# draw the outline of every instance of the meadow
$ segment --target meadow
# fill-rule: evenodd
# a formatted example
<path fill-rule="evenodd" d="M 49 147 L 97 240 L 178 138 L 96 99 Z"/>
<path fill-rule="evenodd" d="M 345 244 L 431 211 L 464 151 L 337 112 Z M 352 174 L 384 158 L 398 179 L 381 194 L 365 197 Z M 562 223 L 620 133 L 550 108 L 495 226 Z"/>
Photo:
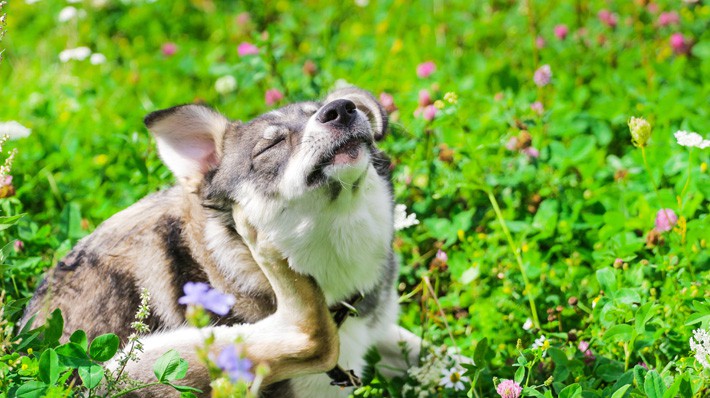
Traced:
<path fill-rule="evenodd" d="M 11 136 L 2 146 L 0 177 L 0 230 L 3 303 L 0 363 L 0 397 L 89 396 L 102 379 L 101 362 L 116 353 L 112 336 L 88 345 L 78 332 L 75 344 L 83 348 L 83 362 L 66 361 L 68 350 L 57 342 L 58 320 L 18 341 L 16 323 L 43 274 L 101 222 L 146 195 L 174 183 L 142 121 L 148 112 L 184 103 L 205 102 L 234 119 L 246 120 L 285 103 L 322 97 L 335 86 L 353 84 L 373 92 L 389 111 L 392 128 L 381 146 L 392 157 L 396 200 L 411 216 L 400 223 L 394 243 L 400 262 L 401 323 L 429 342 L 419 365 L 415 363 L 405 377 L 387 381 L 372 367 L 364 376 L 365 385 L 354 392 L 357 397 L 653 397 L 710 397 L 710 4 L 703 0 L 446 1 L 362 0 L 351 2 L 104 0 L 11 0 L 2 6 L 7 30 L 0 44 L 0 133 Z M 155 374 L 161 382 L 179 383 L 179 371 L 164 368 Z M 82 383 L 71 384 L 69 376 L 76 368 Z"/>

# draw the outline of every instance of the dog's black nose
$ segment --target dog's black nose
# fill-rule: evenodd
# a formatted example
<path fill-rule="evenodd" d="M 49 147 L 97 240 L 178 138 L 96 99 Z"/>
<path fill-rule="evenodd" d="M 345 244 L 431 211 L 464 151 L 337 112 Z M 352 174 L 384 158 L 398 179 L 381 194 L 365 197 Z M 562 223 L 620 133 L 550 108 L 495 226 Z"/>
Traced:
<path fill-rule="evenodd" d="M 356 106 L 352 101 L 345 99 L 338 99 L 327 104 L 320 110 L 316 118 L 320 123 L 334 126 L 345 127 L 349 127 L 355 119 L 357 115 Z"/>

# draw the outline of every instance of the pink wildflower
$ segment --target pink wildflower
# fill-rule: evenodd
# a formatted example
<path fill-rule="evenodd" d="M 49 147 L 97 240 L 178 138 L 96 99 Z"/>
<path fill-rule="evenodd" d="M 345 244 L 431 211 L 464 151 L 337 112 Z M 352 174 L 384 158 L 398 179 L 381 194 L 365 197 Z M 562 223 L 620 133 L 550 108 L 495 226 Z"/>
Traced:
<path fill-rule="evenodd" d="M 536 85 L 540 87 L 543 87 L 550 83 L 552 75 L 551 69 L 549 65 L 545 64 L 538 68 L 534 73 L 533 80 Z"/>
<path fill-rule="evenodd" d="M 259 51 L 258 47 L 250 43 L 246 42 L 243 42 L 239 44 L 238 48 L 238 52 L 239 56 L 242 56 L 255 55 L 259 53 Z"/>
<path fill-rule="evenodd" d="M 541 49 L 545 47 L 546 43 L 545 39 L 541 36 L 537 36 L 536 41 L 535 39 L 535 44 L 538 49 Z"/>
<path fill-rule="evenodd" d="M 670 44 L 675 54 L 687 54 L 690 48 L 690 44 L 686 38 L 680 33 L 674 33 L 670 38 Z"/>
<path fill-rule="evenodd" d="M 648 12 L 654 14 L 658 12 L 658 5 L 655 3 L 652 2 L 648 4 L 647 7 Z"/>
<path fill-rule="evenodd" d="M 419 91 L 418 102 L 419 100 L 419 106 L 421 107 L 425 107 L 432 104 L 431 97 L 431 96 L 428 90 L 424 89 Z"/>
<path fill-rule="evenodd" d="M 618 16 L 614 13 L 608 10 L 604 9 L 604 10 L 599 11 L 598 16 L 601 22 L 611 28 L 615 28 L 617 26 L 618 22 Z"/>
<path fill-rule="evenodd" d="M 637 363 L 637 365 L 642 367 L 646 369 L 647 370 L 649 369 L 646 363 L 640 361 L 640 362 Z"/>
<path fill-rule="evenodd" d="M 674 211 L 671 209 L 661 209 L 656 213 L 655 226 L 655 230 L 660 233 L 670 231 L 677 222 L 678 218 Z"/>
<path fill-rule="evenodd" d="M 265 102 L 267 106 L 271 106 L 278 102 L 284 98 L 284 95 L 277 89 L 270 89 L 265 92 Z"/>
<path fill-rule="evenodd" d="M 623 265 L 623 259 L 619 258 L 616 258 L 614 261 L 614 265 L 615 267 L 619 267 Z"/>
<path fill-rule="evenodd" d="M 15 240 L 13 246 L 16 252 L 21 252 L 24 250 L 25 246 L 23 241 L 21 240 Z"/>
<path fill-rule="evenodd" d="M 438 109 L 433 105 L 429 105 L 424 108 L 422 113 L 425 120 L 430 121 L 432 121 L 436 116 L 438 112 Z"/>
<path fill-rule="evenodd" d="M 516 136 L 512 136 L 508 141 L 505 146 L 505 148 L 511 151 L 515 151 L 517 149 L 518 145 L 518 139 Z"/>
<path fill-rule="evenodd" d="M 162 45 L 161 51 L 164 56 L 169 57 L 173 56 L 176 53 L 178 48 L 176 44 L 172 42 L 167 42 Z"/>
<path fill-rule="evenodd" d="M 578 347 L 579 351 L 583 353 L 584 357 L 588 359 L 594 359 L 595 357 L 591 351 L 590 348 L 590 343 L 586 341 L 582 340 L 578 343 Z"/>
<path fill-rule="evenodd" d="M 521 152 L 528 156 L 531 159 L 537 159 L 539 156 L 539 150 L 531 146 L 532 147 L 528 147 L 521 150 Z"/>
<path fill-rule="evenodd" d="M 558 39 L 563 40 L 568 36 L 569 31 L 568 27 L 564 24 L 559 24 L 554 27 L 554 34 Z"/>
<path fill-rule="evenodd" d="M 657 21 L 658 25 L 662 27 L 679 24 L 680 20 L 678 13 L 674 11 L 669 12 L 664 12 L 660 14 Z"/>
<path fill-rule="evenodd" d="M 446 264 L 448 260 L 448 256 L 446 252 L 439 249 L 437 252 L 435 257 L 443 263 Z"/>
<path fill-rule="evenodd" d="M 539 101 L 535 101 L 530 105 L 530 109 L 539 115 L 541 115 L 544 113 L 544 109 L 543 104 Z"/>
<path fill-rule="evenodd" d="M 250 14 L 247 12 L 243 12 L 239 14 L 238 14 L 236 18 L 236 21 L 237 25 L 242 26 L 247 25 L 251 20 Z"/>
<path fill-rule="evenodd" d="M 497 393 L 499 394 L 501 398 L 519 398 L 523 390 L 521 386 L 513 380 L 502 380 L 498 385 L 496 389 Z"/>
<path fill-rule="evenodd" d="M 435 72 L 436 70 L 436 66 L 434 62 L 432 61 L 428 61 L 418 65 L 416 69 L 417 76 L 421 78 L 425 78 L 429 76 Z"/>
<path fill-rule="evenodd" d="M 397 108 L 394 102 L 393 96 L 391 94 L 384 92 L 383 91 L 380 95 L 380 102 L 383 107 L 386 111 L 386 112 L 390 113 L 394 112 Z"/>

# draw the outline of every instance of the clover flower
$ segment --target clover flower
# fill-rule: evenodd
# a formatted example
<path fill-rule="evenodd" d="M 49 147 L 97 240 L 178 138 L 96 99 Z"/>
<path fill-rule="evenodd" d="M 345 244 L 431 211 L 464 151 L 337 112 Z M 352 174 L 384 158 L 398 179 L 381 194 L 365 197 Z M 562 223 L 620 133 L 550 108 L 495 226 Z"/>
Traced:
<path fill-rule="evenodd" d="M 445 264 L 446 264 L 448 260 L 448 256 L 446 252 L 442 250 L 439 249 L 436 254 L 435 257 L 437 259 Z"/>
<path fill-rule="evenodd" d="M 231 295 L 222 293 L 216 290 L 211 288 L 208 284 L 200 282 L 187 282 L 183 288 L 185 296 L 179 298 L 178 303 L 186 305 L 198 305 L 218 315 L 223 316 L 228 313 L 235 302 L 235 298 Z"/>
<path fill-rule="evenodd" d="M 406 205 L 402 204 L 396 204 L 394 208 L 394 229 L 398 231 L 415 225 L 419 224 L 419 220 L 417 218 L 415 213 L 407 215 L 406 209 L 407 209 Z"/>
<path fill-rule="evenodd" d="M 689 341 L 691 350 L 695 353 L 695 357 L 698 362 L 706 369 L 710 369 L 710 333 L 706 330 L 700 328 L 693 331 L 693 337 L 691 337 Z"/>
<path fill-rule="evenodd" d="M 526 155 L 530 159 L 537 159 L 539 156 L 539 150 L 531 146 L 521 150 L 522 153 Z"/>
<path fill-rule="evenodd" d="M 606 25 L 611 28 L 615 28 L 616 27 L 618 22 L 618 18 L 616 14 L 611 12 L 611 11 L 604 9 L 600 11 L 599 10 L 598 16 L 599 20 Z"/>
<path fill-rule="evenodd" d="M 63 23 L 75 18 L 78 14 L 78 10 L 74 7 L 72 6 L 68 6 L 63 8 L 60 12 L 58 16 L 58 21 Z"/>
<path fill-rule="evenodd" d="M 568 36 L 569 31 L 568 27 L 564 24 L 559 24 L 554 27 L 554 34 L 558 39 L 563 40 Z"/>
<path fill-rule="evenodd" d="M 217 79 L 215 83 L 215 89 L 218 93 L 222 94 L 226 94 L 232 92 L 237 88 L 237 84 L 236 80 L 233 76 L 229 75 L 225 75 Z"/>
<path fill-rule="evenodd" d="M 545 47 L 546 43 L 545 39 L 541 36 L 537 36 L 535 42 L 536 47 L 539 49 L 541 49 Z"/>
<path fill-rule="evenodd" d="M 464 370 L 458 363 L 455 366 L 449 369 L 445 369 L 442 373 L 442 377 L 439 384 L 445 388 L 453 389 L 456 391 L 461 391 L 465 389 L 464 382 L 468 382 L 471 380 L 467 377 L 463 376 Z"/>
<path fill-rule="evenodd" d="M 549 65 L 545 64 L 538 68 L 534 73 L 533 80 L 535 84 L 539 87 L 543 87 L 549 84 L 551 80 L 552 74 L 551 69 Z"/>
<path fill-rule="evenodd" d="M 631 117 L 628 122 L 628 126 L 630 130 L 632 138 L 632 144 L 637 147 L 643 147 L 646 143 L 650 137 L 651 133 L 651 125 L 645 119 L 638 117 Z"/>
<path fill-rule="evenodd" d="M 527 318 L 523 325 L 522 326 L 523 330 L 527 330 L 526 331 L 530 330 L 534 326 L 533 322 L 531 318 Z"/>
<path fill-rule="evenodd" d="M 656 213 L 655 226 L 655 230 L 660 233 L 670 231 L 677 222 L 678 218 L 675 212 L 671 209 L 661 209 Z"/>
<path fill-rule="evenodd" d="M 421 78 L 426 78 L 428 77 L 436 71 L 436 66 L 434 62 L 432 61 L 428 61 L 418 65 L 416 69 L 417 76 Z"/>
<path fill-rule="evenodd" d="M 590 349 L 590 345 L 589 341 L 581 340 L 578 345 L 578 347 L 579 351 L 583 353 L 584 357 L 588 359 L 594 359 L 595 357 L 591 351 Z"/>
<path fill-rule="evenodd" d="M 387 113 L 391 113 L 398 109 L 397 108 L 394 102 L 393 96 L 391 94 L 384 92 L 383 91 L 380 95 L 379 99 L 381 104 Z"/>
<path fill-rule="evenodd" d="M 89 60 L 92 65 L 97 65 L 105 63 L 107 59 L 106 56 L 100 53 L 94 53 L 90 56 Z"/>
<path fill-rule="evenodd" d="M 170 57 L 176 54 L 178 48 L 176 44 L 172 42 L 167 42 L 162 45 L 161 50 L 162 54 L 167 57 Z"/>
<path fill-rule="evenodd" d="M 27 137 L 31 134 L 31 130 L 23 125 L 16 121 L 10 121 L 6 122 L 0 122 L 0 137 L 7 136 L 11 140 Z"/>
<path fill-rule="evenodd" d="M 674 11 L 670 11 L 672 12 L 664 12 L 659 15 L 657 24 L 662 27 L 679 24 L 680 20 L 678 13 Z"/>
<path fill-rule="evenodd" d="M 65 63 L 71 60 L 76 60 L 81 61 L 87 58 L 91 55 L 91 51 L 88 47 L 82 46 L 76 48 L 63 50 L 59 54 L 59 58 L 61 62 Z"/>
<path fill-rule="evenodd" d="M 229 345 L 221 351 L 216 361 L 217 366 L 227 374 L 232 382 L 244 381 L 249 382 L 254 381 L 254 375 L 251 371 L 253 363 L 247 358 L 241 358 L 235 345 Z"/>
<path fill-rule="evenodd" d="M 544 112 L 544 108 L 543 104 L 539 101 L 535 101 L 530 105 L 530 109 L 539 115 L 542 115 Z"/>
<path fill-rule="evenodd" d="M 438 110 L 436 106 L 432 105 L 428 105 L 423 109 L 422 114 L 423 118 L 428 121 L 432 121 L 436 116 L 438 112 Z"/>
<path fill-rule="evenodd" d="M 680 33 L 675 33 L 670 37 L 669 42 L 675 54 L 687 54 L 690 49 L 690 43 L 688 39 Z"/>
<path fill-rule="evenodd" d="M 523 389 L 518 383 L 513 380 L 506 380 L 501 381 L 498 385 L 496 389 L 497 393 L 503 398 L 519 398 L 521 394 Z"/>
<path fill-rule="evenodd" d="M 284 96 L 282 92 L 277 89 L 270 89 L 265 92 L 265 102 L 267 106 L 271 106 L 275 104 L 284 98 Z"/>
<path fill-rule="evenodd" d="M 696 147 L 702 149 L 710 147 L 710 140 L 704 140 L 702 136 L 695 132 L 691 132 L 680 130 L 673 134 L 674 135 L 679 145 L 689 147 Z"/>
<path fill-rule="evenodd" d="M 237 49 L 239 57 L 240 56 L 257 55 L 259 52 L 259 48 L 253 44 L 247 42 L 244 42 L 240 43 Z"/>
<path fill-rule="evenodd" d="M 425 107 L 432 104 L 431 96 L 428 90 L 424 89 L 423 89 L 419 91 L 418 96 L 418 101 L 419 107 Z"/>

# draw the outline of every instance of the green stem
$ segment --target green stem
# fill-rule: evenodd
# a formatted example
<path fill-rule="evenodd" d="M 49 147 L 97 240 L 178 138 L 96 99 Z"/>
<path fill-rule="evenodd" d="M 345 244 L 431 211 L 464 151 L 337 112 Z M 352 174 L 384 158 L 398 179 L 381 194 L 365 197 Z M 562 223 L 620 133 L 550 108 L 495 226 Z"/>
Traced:
<path fill-rule="evenodd" d="M 691 178 L 692 166 L 692 154 L 693 152 L 692 147 L 689 152 L 688 167 L 687 178 L 685 183 L 678 200 L 679 204 L 679 212 L 682 213 L 683 209 L 683 198 L 689 186 Z"/>
<path fill-rule="evenodd" d="M 496 214 L 498 221 L 506 236 L 510 248 L 514 255 L 522 276 L 532 315 L 533 322 L 536 328 L 541 329 L 541 326 L 538 317 L 535 303 L 532 297 L 532 287 L 526 274 L 519 248 L 516 245 L 509 230 L 508 229 L 497 201 L 495 197 L 491 191 L 485 190 Z"/>
<path fill-rule="evenodd" d="M 130 393 L 137 390 L 154 386 L 162 384 L 161 382 L 155 382 L 151 383 L 145 384 L 126 390 L 122 391 L 117 394 L 112 396 L 111 398 L 114 398 L 122 396 Z"/>

